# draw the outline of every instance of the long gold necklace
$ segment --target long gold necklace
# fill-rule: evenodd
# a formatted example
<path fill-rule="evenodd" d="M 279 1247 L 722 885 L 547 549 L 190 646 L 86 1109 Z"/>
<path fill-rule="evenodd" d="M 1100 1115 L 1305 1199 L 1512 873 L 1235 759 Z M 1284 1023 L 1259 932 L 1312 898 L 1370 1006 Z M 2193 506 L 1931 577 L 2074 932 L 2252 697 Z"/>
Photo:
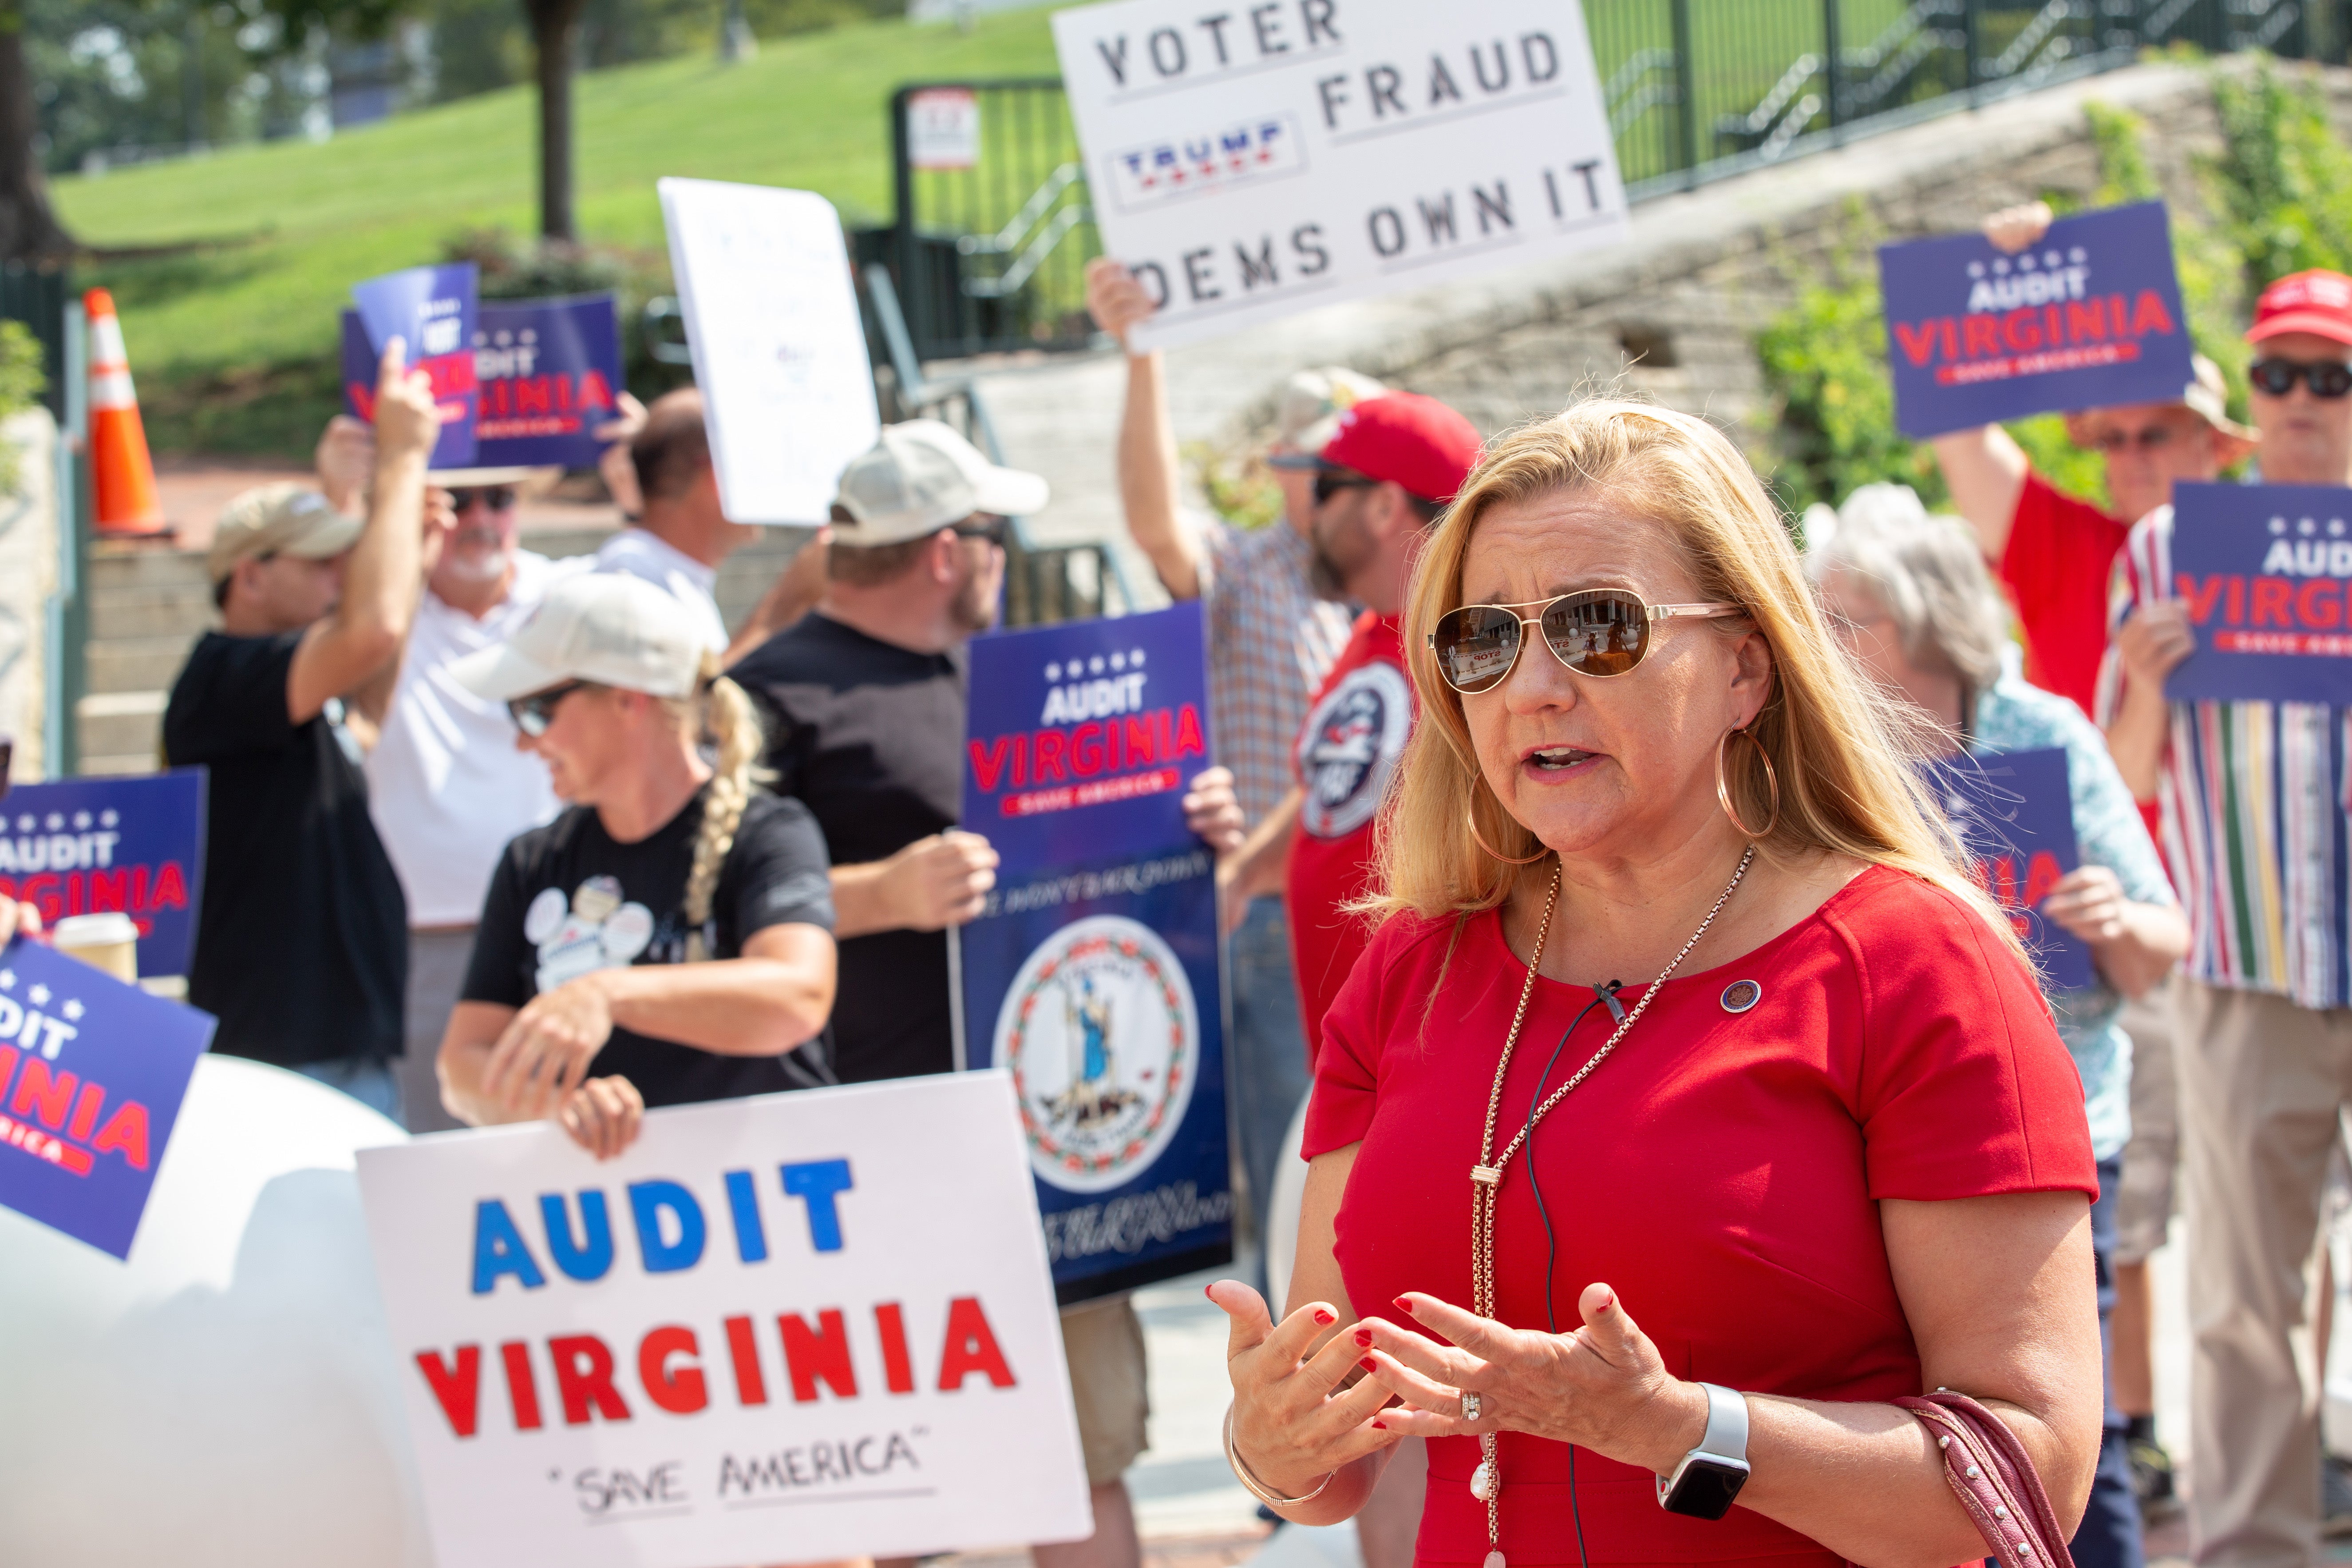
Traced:
<path fill-rule="evenodd" d="M 1708 930 L 1749 868 L 1756 852 L 1749 844 L 1732 877 L 1693 934 L 1603 1044 L 1572 1076 L 1538 1106 L 1498 1158 L 1491 1153 L 1507 1074 L 1529 1005 L 1561 885 L 1561 873 L 1557 867 L 1506 1045 L 1496 1068 L 1485 1122 L 1478 1163 L 1472 1167 L 1473 1202 L 1474 1312 L 1491 1321 L 1496 1315 L 1494 1279 L 1494 1216 L 1500 1188 L 1511 1162 L 1546 1114 L 1571 1092 L 1607 1058 L 1637 1023 L 1662 987 Z M 1507 1568 L 1499 1545 L 1499 1496 L 1501 1489 L 1497 1433 L 1480 1436 L 1482 1460 L 1471 1480 L 1472 1494 L 1486 1504 L 1490 1549 L 1482 1568 Z"/>

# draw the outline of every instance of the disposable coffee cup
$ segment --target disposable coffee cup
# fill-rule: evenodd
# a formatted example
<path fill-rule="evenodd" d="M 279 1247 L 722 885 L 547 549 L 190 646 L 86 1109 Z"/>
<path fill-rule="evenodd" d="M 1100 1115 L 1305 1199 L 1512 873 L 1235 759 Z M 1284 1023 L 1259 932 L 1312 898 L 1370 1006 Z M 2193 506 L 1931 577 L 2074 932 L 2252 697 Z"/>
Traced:
<path fill-rule="evenodd" d="M 67 917 L 58 921 L 53 929 L 53 944 L 58 951 L 107 973 L 127 984 L 137 984 L 136 924 L 129 915 L 119 911 Z"/>

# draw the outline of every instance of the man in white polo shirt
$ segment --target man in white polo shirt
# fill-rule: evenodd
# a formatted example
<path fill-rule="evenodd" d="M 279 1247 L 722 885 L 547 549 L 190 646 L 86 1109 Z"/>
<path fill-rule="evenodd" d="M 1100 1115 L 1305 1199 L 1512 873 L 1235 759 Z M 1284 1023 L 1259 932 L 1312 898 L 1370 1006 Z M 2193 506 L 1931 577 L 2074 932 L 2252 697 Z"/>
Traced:
<path fill-rule="evenodd" d="M 445 536 L 417 609 L 397 686 L 377 742 L 366 758 L 372 816 L 406 894 L 410 947 L 401 1079 L 405 1120 L 414 1132 L 461 1126 L 444 1110 L 434 1070 L 439 1042 L 460 988 L 490 874 L 508 840 L 551 819 L 560 807 L 542 761 L 515 747 L 513 725 L 502 704 L 485 702 L 450 678 L 450 666 L 472 652 L 507 641 L 556 581 L 588 568 L 587 557 L 558 562 L 518 547 L 518 484 L 530 470 L 512 468 L 434 476 L 448 489 L 456 521 Z"/>

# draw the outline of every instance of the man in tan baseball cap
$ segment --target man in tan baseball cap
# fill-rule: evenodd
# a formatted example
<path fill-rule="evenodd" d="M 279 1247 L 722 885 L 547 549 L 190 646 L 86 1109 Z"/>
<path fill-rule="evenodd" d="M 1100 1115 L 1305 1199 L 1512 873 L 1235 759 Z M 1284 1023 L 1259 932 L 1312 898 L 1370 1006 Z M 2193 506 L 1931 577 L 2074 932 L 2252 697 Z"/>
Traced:
<path fill-rule="evenodd" d="M 268 485 L 236 497 L 222 514 L 206 563 L 224 625 L 198 640 L 175 680 L 162 727 L 166 763 L 207 765 L 207 866 L 188 1000 L 220 1018 L 212 1048 L 302 1071 L 397 1118 L 397 1096 L 389 1063 L 401 1050 L 406 938 L 403 893 L 371 821 L 360 752 L 344 707 L 364 689 L 386 693 L 419 596 L 426 455 L 439 430 L 428 377 L 406 368 L 403 343 L 386 345 L 374 410 L 379 458 L 366 522 L 341 517 L 319 491 L 296 484 Z"/>

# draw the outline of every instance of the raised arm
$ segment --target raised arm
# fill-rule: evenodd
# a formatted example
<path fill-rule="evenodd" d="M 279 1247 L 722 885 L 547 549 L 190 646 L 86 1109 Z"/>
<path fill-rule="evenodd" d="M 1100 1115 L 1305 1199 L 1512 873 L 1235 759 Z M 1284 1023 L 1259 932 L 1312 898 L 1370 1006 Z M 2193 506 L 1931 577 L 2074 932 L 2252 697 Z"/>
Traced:
<path fill-rule="evenodd" d="M 369 521 L 347 560 L 341 596 L 335 608 L 306 632 L 290 663 L 287 687 L 289 719 L 299 725 L 319 715 L 329 700 L 351 693 L 397 658 L 421 593 L 425 462 L 440 429 L 427 374 L 405 370 L 404 344 L 396 338 L 388 344 L 381 363 L 375 407 L 375 458 Z"/>
<path fill-rule="evenodd" d="M 2172 669 L 2194 651 L 2195 638 L 2182 608 L 2177 602 L 2163 601 L 2138 605 L 2116 635 L 2115 653 L 2122 667 L 2121 694 L 2105 731 L 2117 770 L 2137 801 L 2156 800 L 2170 732 L 2170 712 L 2162 687 Z"/>
<path fill-rule="evenodd" d="M 1129 534 L 1150 560 L 1166 590 L 1179 601 L 1201 596 L 1200 548 L 1180 518 L 1179 462 L 1172 425 L 1167 406 L 1164 360 L 1157 351 L 1137 353 L 1126 353 L 1127 388 L 1117 450 L 1118 474 L 1122 505 Z M 1088 308 L 1099 324 L 1126 348 L 1129 331 L 1156 310 L 1141 284 L 1123 264 L 1099 257 L 1087 269 Z"/>
<path fill-rule="evenodd" d="M 2025 453 L 2001 426 L 1990 425 L 1933 437 L 1932 449 L 1950 491 L 1954 508 L 1971 526 L 1987 558 L 1998 562 L 2005 552 L 2015 513 L 2031 468 Z"/>

